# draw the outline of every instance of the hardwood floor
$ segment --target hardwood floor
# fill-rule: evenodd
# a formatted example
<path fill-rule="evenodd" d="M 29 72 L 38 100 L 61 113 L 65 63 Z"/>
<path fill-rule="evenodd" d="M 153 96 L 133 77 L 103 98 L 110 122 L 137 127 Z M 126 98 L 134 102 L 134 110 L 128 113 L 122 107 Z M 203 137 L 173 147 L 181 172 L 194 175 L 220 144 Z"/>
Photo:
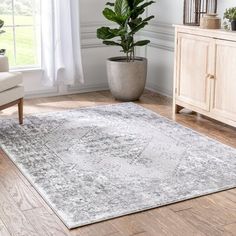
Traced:
<path fill-rule="evenodd" d="M 216 236 L 224 235 L 229 236 L 236 235 L 236 189 L 231 190 L 179 203 L 132 215 L 119 218 L 84 227 L 69 231 L 47 205 L 35 190 L 3 152 L 0 149 L 0 236 L 16 235 L 19 236 L 61 236 L 65 235 L 76 236 L 129 236 L 133 235 L 142 236 L 160 236 L 164 235 L 177 236 Z M 197 131 L 236 148 L 236 129 L 208 119 L 198 115 L 186 112 L 172 117 L 172 105 L 171 100 L 165 97 L 146 91 L 142 98 L 138 103 L 143 106 L 180 123 Z M 117 103 L 112 98 L 108 91 L 58 97 L 26 100 L 24 109 L 26 115 L 37 113 L 62 110 L 81 107 Z M 17 117 L 17 108 L 13 107 L 3 111 L 0 114 L 0 119 L 12 117 Z"/>

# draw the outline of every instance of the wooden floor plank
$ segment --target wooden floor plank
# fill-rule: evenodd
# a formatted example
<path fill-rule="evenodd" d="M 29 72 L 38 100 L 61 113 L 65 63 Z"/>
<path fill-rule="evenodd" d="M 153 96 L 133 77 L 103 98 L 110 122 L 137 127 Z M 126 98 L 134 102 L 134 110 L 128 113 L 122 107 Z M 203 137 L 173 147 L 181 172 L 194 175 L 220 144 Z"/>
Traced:
<path fill-rule="evenodd" d="M 112 220 L 111 219 L 111 223 L 117 230 L 125 235 L 138 235 L 142 233 L 147 233 L 142 224 L 141 224 L 136 220 L 135 219 L 134 215 L 128 215 L 130 216 L 126 216 Z"/>
<path fill-rule="evenodd" d="M 53 213 L 53 211 L 46 203 L 41 197 L 35 189 L 19 170 L 7 156 L 4 152 L 0 150 L 0 181 L 4 186 L 5 184 L 5 188 L 9 190 L 9 192 L 15 200 L 18 206 L 20 206 L 22 210 L 26 210 L 44 206 L 51 213 Z M 17 193 L 18 190 L 22 192 L 23 191 L 23 195 L 26 199 L 23 202 L 21 195 Z M 20 189 L 17 185 L 18 182 L 21 185 Z M 14 179 L 16 179 L 15 183 Z M 2 167 L 2 172 L 1 170 Z"/>
<path fill-rule="evenodd" d="M 234 223 L 236 218 L 235 211 L 235 210 L 228 209 L 224 208 L 218 203 L 216 203 L 214 199 L 215 199 L 214 194 L 213 196 L 209 196 L 195 199 L 190 201 L 194 202 L 192 208 L 185 210 L 176 212 L 176 215 L 177 214 L 202 232 L 207 235 L 216 235 L 214 236 L 223 235 L 230 235 L 230 233 L 225 230 L 223 226 Z"/>
<path fill-rule="evenodd" d="M 81 227 L 77 229 L 72 230 L 71 232 L 73 236 L 95 236 L 99 235 L 103 236 L 118 235 L 119 233 L 117 229 L 112 225 L 110 221 L 106 221 L 86 226 L 82 227 Z"/>
<path fill-rule="evenodd" d="M 43 208 L 37 208 L 30 210 L 24 212 L 25 217 L 27 218 L 29 222 L 33 225 L 37 232 L 37 235 L 44 236 L 53 236 L 51 235 L 60 236 L 68 236 L 70 235 L 69 230 L 64 230 L 57 222 L 54 215 L 50 214 L 46 209 L 42 207 Z"/>
<path fill-rule="evenodd" d="M 3 185 L 0 182 L 0 217 L 2 221 L 11 235 L 24 236 L 36 236 L 37 234 L 33 227 L 25 217 L 21 211 L 17 207 L 14 202 L 8 194 Z"/>
<path fill-rule="evenodd" d="M 233 236 L 236 236 L 236 223 L 234 223 L 232 224 L 227 225 L 224 227 L 225 231 L 225 232 L 229 233 Z"/>
<path fill-rule="evenodd" d="M 198 229 L 198 228 L 190 224 L 184 220 L 176 213 L 172 211 L 166 207 L 162 207 L 164 208 L 155 209 L 152 211 L 148 213 L 152 216 L 153 216 L 157 224 L 161 226 L 162 230 L 167 234 L 165 235 L 180 235 L 178 236 L 193 235 L 204 236 L 205 234 L 199 230 Z M 183 231 L 184 228 L 184 233 Z"/>
<path fill-rule="evenodd" d="M 23 211 L 36 208 L 43 206 L 42 205 L 38 199 L 34 196 L 29 188 L 24 183 L 15 172 L 11 169 L 5 176 L 5 174 L 0 172 L 0 181 L 14 201 L 21 211 Z"/>
<path fill-rule="evenodd" d="M 222 195 L 223 196 L 229 200 L 236 204 L 236 189 L 231 189 L 233 190 L 230 190 L 219 193 L 220 197 Z"/>
<path fill-rule="evenodd" d="M 236 189 L 230 190 L 215 194 L 179 203 L 153 210 L 83 227 L 69 231 L 23 175 L 0 149 L 0 236 L 16 235 L 39 236 L 44 235 L 99 236 L 130 236 L 134 235 L 145 236 L 160 236 L 165 235 L 182 236 L 202 235 L 211 236 L 230 236 L 235 235 L 236 229 Z M 236 129 L 196 114 L 185 110 L 179 114 L 173 116 L 172 111 L 172 101 L 168 98 L 145 90 L 145 93 L 137 104 L 156 112 L 183 125 L 215 139 L 221 142 L 236 148 Z M 25 101 L 25 114 L 28 115 L 36 113 L 65 110 L 70 109 L 97 105 L 114 104 L 119 102 L 113 99 L 109 91 L 98 92 L 47 98 L 30 99 Z M 0 119 L 15 117 L 17 120 L 17 108 L 13 107 L 0 112 Z"/>
<path fill-rule="evenodd" d="M 221 199 L 221 201 L 215 200 L 220 198 L 218 196 L 213 194 L 213 195 L 195 199 L 195 206 L 188 211 L 190 211 L 202 218 L 203 218 L 210 223 L 216 225 L 221 226 L 229 224 L 234 223 L 236 219 L 236 214 L 235 207 L 236 207 L 234 203 L 230 204 L 226 200 L 225 198 Z M 226 207 L 226 204 L 231 206 L 231 209 L 230 207 Z M 235 206 L 234 208 L 232 207 Z"/>

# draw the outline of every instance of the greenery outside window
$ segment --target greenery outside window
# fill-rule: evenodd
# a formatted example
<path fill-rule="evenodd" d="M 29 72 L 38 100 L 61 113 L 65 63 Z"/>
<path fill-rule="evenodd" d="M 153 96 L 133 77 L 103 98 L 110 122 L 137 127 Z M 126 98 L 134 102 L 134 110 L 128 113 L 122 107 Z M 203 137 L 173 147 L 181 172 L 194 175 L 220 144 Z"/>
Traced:
<path fill-rule="evenodd" d="M 40 68 L 40 7 L 40 0 L 0 0 L 0 18 L 5 22 L 3 30 L 7 32 L 1 35 L 0 40 L 0 48 L 6 49 L 6 55 L 9 59 L 10 67 L 14 69 L 21 69 Z"/>

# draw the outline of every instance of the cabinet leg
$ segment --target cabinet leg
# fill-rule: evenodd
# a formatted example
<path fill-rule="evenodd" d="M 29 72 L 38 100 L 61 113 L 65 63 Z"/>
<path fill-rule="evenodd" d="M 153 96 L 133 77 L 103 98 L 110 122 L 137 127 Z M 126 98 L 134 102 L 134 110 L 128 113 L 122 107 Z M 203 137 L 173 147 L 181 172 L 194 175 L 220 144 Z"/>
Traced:
<path fill-rule="evenodd" d="M 177 114 L 183 109 L 183 107 L 176 104 L 174 106 L 174 113 Z"/>

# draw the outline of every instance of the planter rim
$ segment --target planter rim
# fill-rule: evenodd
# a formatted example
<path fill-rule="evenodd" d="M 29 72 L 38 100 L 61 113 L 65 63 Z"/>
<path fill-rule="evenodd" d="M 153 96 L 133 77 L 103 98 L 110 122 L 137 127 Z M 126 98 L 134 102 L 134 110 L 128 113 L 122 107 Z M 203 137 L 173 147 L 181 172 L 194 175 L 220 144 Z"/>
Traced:
<path fill-rule="evenodd" d="M 121 63 L 127 64 L 134 63 L 143 63 L 147 62 L 147 58 L 143 57 L 135 57 L 135 60 L 133 61 L 128 62 L 126 61 L 126 57 L 124 56 L 119 56 L 115 57 L 112 57 L 107 59 L 108 62 Z"/>

